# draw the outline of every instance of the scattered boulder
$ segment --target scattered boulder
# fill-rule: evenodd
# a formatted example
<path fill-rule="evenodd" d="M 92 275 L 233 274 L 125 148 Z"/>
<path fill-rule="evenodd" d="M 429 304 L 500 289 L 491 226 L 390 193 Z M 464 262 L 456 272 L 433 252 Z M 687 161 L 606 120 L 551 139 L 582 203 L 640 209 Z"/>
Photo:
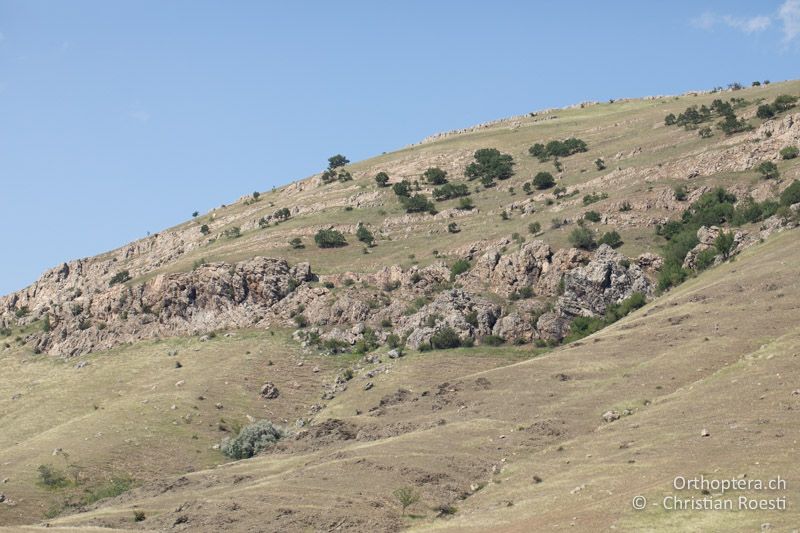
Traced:
<path fill-rule="evenodd" d="M 265 399 L 276 399 L 279 395 L 279 391 L 277 387 L 272 382 L 268 382 L 263 384 L 260 390 L 260 396 Z"/>

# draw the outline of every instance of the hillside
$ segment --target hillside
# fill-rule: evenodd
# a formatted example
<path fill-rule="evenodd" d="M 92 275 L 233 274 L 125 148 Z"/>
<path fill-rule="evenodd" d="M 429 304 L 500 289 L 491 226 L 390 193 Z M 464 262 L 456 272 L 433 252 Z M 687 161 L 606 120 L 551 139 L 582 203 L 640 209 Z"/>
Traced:
<path fill-rule="evenodd" d="M 41 524 L 81 528 L 296 531 L 433 529 L 529 531 L 555 527 L 631 530 L 756 530 L 767 522 L 778 528 L 798 524 L 797 510 L 669 512 L 658 506 L 676 476 L 764 479 L 780 475 L 793 488 L 800 480 L 794 456 L 800 330 L 794 317 L 800 303 L 798 226 L 800 163 L 785 149 L 800 146 L 800 117 L 790 97 L 800 95 L 800 81 L 735 90 L 588 104 L 528 114 L 434 137 L 396 152 L 342 166 L 274 190 L 246 196 L 122 248 L 55 267 L 29 288 L 0 298 L 2 380 L 0 390 L 0 525 Z M 282 427 L 286 435 L 255 458 L 233 462 L 219 450 L 222 439 L 263 418 Z M 347 244 L 322 248 L 314 241 L 323 229 L 341 233 Z M 420 499 L 403 512 L 392 492 L 408 485 Z M 530 147 L 574 139 L 554 148 L 560 155 L 535 157 Z M 433 166 L 446 172 L 449 189 L 422 176 Z M 629 503 L 636 494 L 648 498 L 648 509 L 635 512 Z M 417 193 L 434 204 L 413 212 Z M 730 133 L 715 126 L 735 113 Z M 40 465 L 50 473 L 65 480 L 50 484 Z M 670 114 L 690 126 L 664 124 Z M 534 185 L 545 171 L 555 183 Z M 375 182 L 381 171 L 389 178 L 385 187 Z M 434 194 L 462 195 L 436 202 Z M 681 490 L 682 497 L 709 495 Z"/>

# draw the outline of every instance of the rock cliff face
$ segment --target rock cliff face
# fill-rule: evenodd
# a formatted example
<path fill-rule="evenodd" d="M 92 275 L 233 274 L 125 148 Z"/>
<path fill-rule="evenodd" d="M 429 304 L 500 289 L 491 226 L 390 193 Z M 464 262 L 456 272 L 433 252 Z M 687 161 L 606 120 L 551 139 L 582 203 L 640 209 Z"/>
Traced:
<path fill-rule="evenodd" d="M 571 270 L 564 275 L 564 294 L 558 298 L 556 308 L 557 314 L 567 318 L 579 316 L 591 317 L 605 314 L 607 308 L 610 304 L 619 303 L 637 292 L 652 297 L 652 285 L 637 263 L 628 263 L 625 257 L 604 244 L 597 249 L 589 263 Z"/>
<path fill-rule="evenodd" d="M 217 263 L 201 266 L 191 272 L 159 275 L 143 283 L 130 286 L 119 284 L 101 289 L 81 289 L 89 285 L 81 270 L 66 265 L 47 273 L 29 290 L 0 299 L 4 322 L 8 320 L 12 310 L 27 309 L 26 321 L 43 320 L 43 331 L 29 339 L 35 350 L 61 356 L 69 356 L 112 347 L 124 342 L 157 337 L 206 332 L 219 328 L 247 327 L 257 325 L 263 321 L 269 309 L 312 276 L 308 263 L 291 267 L 285 260 L 258 257 L 236 264 Z"/>
<path fill-rule="evenodd" d="M 606 245 L 592 253 L 575 249 L 553 250 L 542 241 L 532 241 L 509 253 L 501 250 L 511 242 L 505 239 L 497 243 L 475 243 L 462 256 L 475 262 L 472 269 L 451 281 L 448 265 L 441 261 L 422 268 L 385 267 L 372 274 L 347 273 L 323 278 L 321 285 L 305 283 L 316 278 L 307 262 L 291 266 L 285 260 L 260 257 L 234 264 L 212 263 L 184 273 L 161 274 L 142 282 L 108 284 L 109 273 L 87 275 L 80 260 L 50 271 L 28 289 L 0 299 L 0 318 L 3 324 L 41 322 L 42 327 L 25 340 L 35 351 L 68 357 L 148 338 L 209 333 L 218 329 L 268 326 L 272 324 L 309 326 L 320 338 L 352 344 L 363 338 L 367 327 L 374 331 L 377 342 L 384 342 L 390 331 L 400 336 L 411 349 L 426 345 L 443 328 L 451 328 L 462 338 L 476 341 L 493 334 L 509 341 L 564 338 L 573 317 L 604 314 L 606 306 L 620 301 L 635 292 L 652 293 L 651 283 L 645 273 L 658 269 L 658 256 L 644 257 L 632 263 Z"/>

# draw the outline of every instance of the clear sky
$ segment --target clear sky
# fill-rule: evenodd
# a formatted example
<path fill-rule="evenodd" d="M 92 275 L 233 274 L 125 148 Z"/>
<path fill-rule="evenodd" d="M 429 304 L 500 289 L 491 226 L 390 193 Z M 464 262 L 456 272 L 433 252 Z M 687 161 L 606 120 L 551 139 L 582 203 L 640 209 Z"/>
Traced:
<path fill-rule="evenodd" d="M 413 143 L 430 134 L 543 108 L 589 100 L 676 93 L 739 81 L 796 79 L 800 56 L 800 0 L 754 1 L 584 2 L 467 1 L 338 1 L 296 2 L 0 0 L 0 295 L 25 286 L 60 261 L 96 254 L 185 220 L 195 210 L 204 211 L 245 194 L 302 178 L 324 168 L 328 156 L 341 151 L 354 161 Z"/>

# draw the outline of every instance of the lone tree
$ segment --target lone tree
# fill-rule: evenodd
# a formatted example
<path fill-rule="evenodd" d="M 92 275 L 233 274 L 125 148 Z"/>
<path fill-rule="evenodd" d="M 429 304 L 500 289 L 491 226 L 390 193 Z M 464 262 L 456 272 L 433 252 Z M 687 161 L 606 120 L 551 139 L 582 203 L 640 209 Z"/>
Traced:
<path fill-rule="evenodd" d="M 375 175 L 375 180 L 379 187 L 387 187 L 388 185 L 389 177 L 387 173 L 385 172 L 380 172 Z"/>
<path fill-rule="evenodd" d="M 402 515 L 405 516 L 406 509 L 410 506 L 419 501 L 420 498 L 419 493 L 410 487 L 403 487 L 395 490 L 393 494 L 400 504 L 402 511 Z"/>
<path fill-rule="evenodd" d="M 555 181 L 552 175 L 548 172 L 540 172 L 536 174 L 533 180 L 533 184 L 537 189 L 542 190 L 550 188 L 555 185 Z"/>
<path fill-rule="evenodd" d="M 423 176 L 430 184 L 435 185 L 442 185 L 447 183 L 447 172 L 437 167 L 431 167 L 426 170 L 423 174 Z"/>
<path fill-rule="evenodd" d="M 344 166 L 350 162 L 346 157 L 340 154 L 329 157 L 328 160 L 328 168 L 332 170 Z"/>
<path fill-rule="evenodd" d="M 317 232 L 314 238 L 316 245 L 321 248 L 332 248 L 346 246 L 347 242 L 344 236 L 341 232 L 331 229 L 322 229 Z"/>

